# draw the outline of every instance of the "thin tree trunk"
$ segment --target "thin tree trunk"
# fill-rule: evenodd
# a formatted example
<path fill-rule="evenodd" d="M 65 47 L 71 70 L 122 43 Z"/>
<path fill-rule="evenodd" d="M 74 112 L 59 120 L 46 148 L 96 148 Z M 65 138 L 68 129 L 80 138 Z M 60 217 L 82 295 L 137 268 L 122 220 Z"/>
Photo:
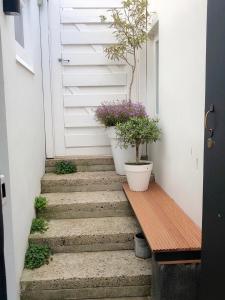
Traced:
<path fill-rule="evenodd" d="M 136 144 L 136 162 L 138 165 L 139 161 L 139 144 Z"/>
<path fill-rule="evenodd" d="M 131 102 L 131 96 L 132 88 L 134 80 L 134 76 L 136 67 L 132 67 L 132 75 L 130 84 L 129 89 L 129 102 Z"/>
<path fill-rule="evenodd" d="M 133 67 L 131 64 L 132 72 L 131 81 L 129 87 L 129 102 L 131 102 L 131 98 L 132 88 L 134 82 L 134 78 L 137 64 L 136 51 L 134 48 L 134 63 Z"/>

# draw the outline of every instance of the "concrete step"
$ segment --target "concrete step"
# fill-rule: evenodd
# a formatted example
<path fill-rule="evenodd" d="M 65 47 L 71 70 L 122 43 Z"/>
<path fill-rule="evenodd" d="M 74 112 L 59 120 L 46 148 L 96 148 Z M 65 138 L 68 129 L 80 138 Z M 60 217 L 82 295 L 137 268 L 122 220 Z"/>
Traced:
<path fill-rule="evenodd" d="M 134 249 L 134 234 L 140 232 L 140 228 L 135 218 L 133 217 L 107 217 L 105 218 L 73 219 L 59 220 L 51 220 L 49 223 L 49 228 L 44 234 L 36 233 L 30 235 L 30 242 L 41 244 L 48 244 L 54 253 L 82 252 L 83 251 L 89 252 L 96 251 L 130 250 Z"/>
<path fill-rule="evenodd" d="M 53 159 L 47 159 L 46 162 L 46 173 L 53 172 L 55 171 L 55 164 L 60 161 L 64 160 L 69 161 L 75 164 L 76 165 L 79 172 L 106 171 L 111 171 L 115 170 L 113 159 L 111 156 L 72 156 L 67 157 L 57 157 Z"/>
<path fill-rule="evenodd" d="M 65 192 L 74 192 L 95 191 L 104 191 L 106 190 L 111 191 L 118 190 L 122 190 L 122 184 L 126 181 L 126 177 L 117 175 L 114 171 L 105 171 L 103 172 L 80 172 L 72 174 L 59 175 L 52 173 L 48 173 L 43 176 L 41 184 L 42 184 L 42 193 Z"/>
<path fill-rule="evenodd" d="M 45 218 L 50 219 L 57 219 L 80 218 L 92 218 L 107 217 L 126 216 L 133 215 L 132 210 L 126 197 L 123 191 L 98 191 L 94 192 L 84 192 L 62 193 L 50 193 L 41 195 L 47 198 L 48 202 L 47 208 L 39 215 Z"/>
<path fill-rule="evenodd" d="M 134 251 L 126 250 L 121 251 L 87 252 L 67 254 L 55 254 L 49 265 L 45 265 L 38 269 L 34 270 L 24 270 L 21 281 L 21 300 L 51 300 L 74 299 L 85 299 L 92 298 L 96 299 L 105 298 L 136 297 L 150 296 L 151 272 L 151 261 L 135 258 Z"/>

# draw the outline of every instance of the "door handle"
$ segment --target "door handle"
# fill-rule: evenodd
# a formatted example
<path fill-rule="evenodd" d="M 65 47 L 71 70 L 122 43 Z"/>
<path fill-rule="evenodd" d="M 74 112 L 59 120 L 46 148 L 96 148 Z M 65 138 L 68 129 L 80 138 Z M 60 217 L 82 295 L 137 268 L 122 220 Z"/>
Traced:
<path fill-rule="evenodd" d="M 215 112 L 214 106 L 215 105 L 211 104 L 209 109 L 206 113 L 205 118 L 205 127 L 208 132 L 209 132 L 209 136 L 207 140 L 207 145 L 208 149 L 212 149 L 214 147 L 215 143 L 214 139 L 213 141 L 213 137 L 215 129 L 216 128 L 211 128 L 208 124 L 208 118 L 210 114 Z"/>
<path fill-rule="evenodd" d="M 59 58 L 58 61 L 62 63 L 69 63 L 70 61 L 70 59 L 65 59 Z"/>
<path fill-rule="evenodd" d="M 212 136 L 215 129 L 216 128 L 213 128 L 209 127 L 208 122 L 208 118 L 210 114 L 215 112 L 214 105 L 212 104 L 211 103 L 210 108 L 207 112 L 205 116 L 205 126 L 206 130 L 208 130 L 211 136 Z"/>
<path fill-rule="evenodd" d="M 2 203 L 2 205 L 5 205 L 6 195 L 6 190 L 5 181 L 5 177 L 4 175 L 0 175 L 0 200 Z"/>

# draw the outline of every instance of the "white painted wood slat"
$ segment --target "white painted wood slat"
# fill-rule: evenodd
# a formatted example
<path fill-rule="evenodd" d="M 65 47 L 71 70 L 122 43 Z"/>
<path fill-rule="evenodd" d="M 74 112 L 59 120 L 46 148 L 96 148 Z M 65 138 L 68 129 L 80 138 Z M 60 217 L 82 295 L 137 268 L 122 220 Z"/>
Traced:
<path fill-rule="evenodd" d="M 66 147 L 90 147 L 107 146 L 109 145 L 109 141 L 107 136 L 105 135 L 107 134 L 78 134 L 80 135 L 73 134 L 69 134 L 65 136 Z"/>
<path fill-rule="evenodd" d="M 72 115 L 66 115 L 65 118 L 65 126 L 66 128 L 83 127 L 102 127 L 102 125 L 96 120 L 95 115 L 74 115 L 70 114 Z"/>
<path fill-rule="evenodd" d="M 121 0 L 61 0 L 61 7 L 66 8 L 64 7 L 75 8 L 107 8 L 122 7 Z M 52 0 L 54 1 L 56 0 Z"/>
<path fill-rule="evenodd" d="M 64 107 L 68 108 L 71 107 L 96 107 L 102 103 L 102 102 L 107 101 L 121 100 L 125 100 L 127 99 L 127 95 L 125 94 L 84 94 L 80 95 L 64 95 Z"/>
<path fill-rule="evenodd" d="M 125 73 L 102 74 L 84 74 L 64 73 L 63 76 L 63 82 L 64 86 L 74 86 L 78 87 L 87 86 L 125 86 L 127 82 L 127 74 Z"/>
<path fill-rule="evenodd" d="M 103 49 L 109 45 L 118 43 L 110 25 L 112 18 L 109 8 L 122 7 L 121 0 L 49 0 L 51 10 L 50 15 L 50 43 L 52 54 L 51 61 L 54 66 L 52 73 L 52 90 L 54 91 L 52 99 L 52 106 L 54 110 L 53 127 L 54 125 L 55 147 L 55 155 L 111 155 L 110 142 L 104 128 L 95 118 L 95 110 L 103 101 L 110 101 L 123 100 L 127 99 L 127 85 L 128 69 L 124 63 L 120 61 L 115 62 L 107 59 Z M 100 15 L 105 15 L 109 18 L 106 23 L 101 23 Z M 62 63 L 58 63 L 58 58 L 62 58 Z M 63 60 L 69 60 L 69 63 L 63 63 Z"/>
<path fill-rule="evenodd" d="M 73 30 L 62 30 L 61 35 L 61 41 L 63 45 L 88 45 L 93 44 L 91 45 L 108 44 L 113 44 L 117 43 L 117 41 L 114 35 L 112 35 L 110 30 L 100 31 L 90 31 L 80 32 Z"/>
<path fill-rule="evenodd" d="M 77 9 L 73 9 L 67 10 L 69 9 L 65 9 L 62 11 L 61 18 L 61 23 L 64 24 L 72 24 L 70 23 L 79 24 L 89 24 L 93 23 L 96 24 L 101 23 L 101 21 L 100 16 L 103 15 L 107 17 L 107 19 L 104 23 L 108 24 L 112 22 L 112 18 L 110 12 L 106 10 L 99 10 L 101 9 L 94 10 L 90 10 L 84 9 L 86 10 Z"/>
<path fill-rule="evenodd" d="M 62 56 L 63 59 L 68 60 L 69 60 L 69 63 L 65 63 L 65 65 L 83 66 L 90 65 L 125 65 L 125 62 L 121 61 L 114 61 L 107 58 L 104 53 L 63 53 Z"/>

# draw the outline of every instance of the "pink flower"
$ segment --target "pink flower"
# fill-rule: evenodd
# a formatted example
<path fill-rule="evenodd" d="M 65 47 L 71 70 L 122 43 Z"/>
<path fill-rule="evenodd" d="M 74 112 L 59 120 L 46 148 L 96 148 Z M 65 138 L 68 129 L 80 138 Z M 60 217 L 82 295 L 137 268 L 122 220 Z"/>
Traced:
<path fill-rule="evenodd" d="M 114 126 L 118 123 L 123 123 L 130 119 L 132 117 L 146 117 L 147 115 L 144 105 L 138 102 L 130 102 L 126 100 L 121 101 L 104 102 L 97 108 L 96 113 L 96 117 L 99 122 L 103 124 L 107 127 Z"/>

